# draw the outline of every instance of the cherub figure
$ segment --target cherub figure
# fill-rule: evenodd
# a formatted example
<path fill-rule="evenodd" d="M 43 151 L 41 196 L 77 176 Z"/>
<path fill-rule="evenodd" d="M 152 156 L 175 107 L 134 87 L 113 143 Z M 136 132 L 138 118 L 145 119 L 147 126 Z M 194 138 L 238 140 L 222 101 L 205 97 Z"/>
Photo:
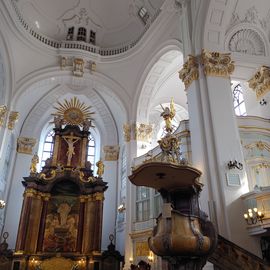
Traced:
<path fill-rule="evenodd" d="M 98 168 L 97 173 L 98 177 L 102 177 L 102 176 L 104 173 L 104 167 L 105 167 L 103 162 L 101 161 L 103 160 L 99 160 L 96 164 L 96 165 Z"/>
<path fill-rule="evenodd" d="M 30 168 L 30 173 L 33 174 L 37 173 L 37 165 L 39 162 L 39 158 L 36 152 L 32 158 Z"/>

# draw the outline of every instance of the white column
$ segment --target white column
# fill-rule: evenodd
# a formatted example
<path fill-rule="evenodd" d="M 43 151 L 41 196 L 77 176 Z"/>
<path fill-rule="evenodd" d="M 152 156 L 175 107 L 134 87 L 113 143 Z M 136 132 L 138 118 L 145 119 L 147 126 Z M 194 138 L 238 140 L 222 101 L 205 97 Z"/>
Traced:
<path fill-rule="evenodd" d="M 108 188 L 104 193 L 105 201 L 104 199 L 103 214 L 103 219 L 102 240 L 102 244 L 101 246 L 102 250 L 107 250 L 107 246 L 110 244 L 109 235 L 111 234 L 115 235 L 115 229 L 117 213 L 117 186 L 118 176 L 117 178 L 118 172 L 118 162 L 117 160 L 115 161 L 104 161 L 104 170 L 103 181 L 107 182 L 108 184 Z"/>
<path fill-rule="evenodd" d="M 242 216 L 243 211 L 240 196 L 248 191 L 248 185 L 245 170 L 234 170 L 233 173 L 240 176 L 240 186 L 232 186 L 228 185 L 226 175 L 232 173 L 228 168 L 227 165 L 230 160 L 236 160 L 239 162 L 244 163 L 241 143 L 233 107 L 232 94 L 230 84 L 230 75 L 233 71 L 234 67 L 229 55 L 225 54 L 207 52 L 203 51 L 202 56 L 188 60 L 180 74 L 180 76 L 186 85 L 189 110 L 190 122 L 192 157 L 193 165 L 203 172 L 202 181 L 205 185 L 201 197 L 201 206 L 204 211 L 207 207 L 207 202 L 209 203 L 210 209 L 209 213 L 212 221 L 217 225 L 219 234 L 247 249 L 252 245 L 254 246 L 254 242 L 247 234 L 245 227 L 245 222 Z M 197 69 L 197 76 L 194 76 L 194 69 Z M 202 59 L 202 63 L 198 62 Z"/>
<path fill-rule="evenodd" d="M 128 180 L 127 179 L 126 192 L 126 212 L 125 243 L 125 263 L 124 270 L 129 270 L 130 268 L 130 258 L 134 259 L 133 254 L 133 246 L 130 234 L 133 230 L 133 224 L 135 217 L 135 206 L 134 204 L 135 200 L 134 196 L 136 195 L 136 187 Z M 131 171 L 132 163 L 133 159 L 136 157 L 137 149 L 137 142 L 134 140 L 130 140 L 132 141 L 127 142 L 127 161 L 128 175 L 131 175 Z"/>

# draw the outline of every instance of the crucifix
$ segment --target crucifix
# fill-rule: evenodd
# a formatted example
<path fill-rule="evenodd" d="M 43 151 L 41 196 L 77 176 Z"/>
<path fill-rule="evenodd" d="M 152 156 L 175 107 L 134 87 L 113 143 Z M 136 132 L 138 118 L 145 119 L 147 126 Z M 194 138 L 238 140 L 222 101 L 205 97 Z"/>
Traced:
<path fill-rule="evenodd" d="M 67 159 L 67 166 L 70 166 L 71 165 L 71 161 L 72 157 L 75 153 L 75 149 L 74 144 L 79 140 L 81 139 L 78 137 L 73 136 L 73 134 L 70 136 L 63 136 L 64 140 L 66 141 L 68 145 L 68 149 L 66 154 L 68 158 Z"/>

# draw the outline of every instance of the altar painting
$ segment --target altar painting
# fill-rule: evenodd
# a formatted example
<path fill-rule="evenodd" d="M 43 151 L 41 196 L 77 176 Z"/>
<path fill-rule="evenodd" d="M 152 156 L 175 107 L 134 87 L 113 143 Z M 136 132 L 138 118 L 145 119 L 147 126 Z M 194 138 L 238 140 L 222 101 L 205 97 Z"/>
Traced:
<path fill-rule="evenodd" d="M 79 202 L 78 197 L 72 196 L 55 196 L 50 200 L 46 217 L 45 226 L 45 230 L 43 244 L 43 252 L 75 252 L 76 250 L 77 235 L 78 231 L 79 209 Z"/>

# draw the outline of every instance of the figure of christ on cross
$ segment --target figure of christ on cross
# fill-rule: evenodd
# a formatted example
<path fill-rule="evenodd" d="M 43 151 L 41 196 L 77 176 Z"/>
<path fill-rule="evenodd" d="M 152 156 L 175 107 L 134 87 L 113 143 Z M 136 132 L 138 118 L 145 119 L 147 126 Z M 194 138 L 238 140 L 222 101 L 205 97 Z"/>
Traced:
<path fill-rule="evenodd" d="M 81 139 L 78 137 L 76 137 L 72 135 L 70 136 L 63 136 L 64 140 L 66 141 L 68 145 L 68 149 L 66 154 L 67 156 L 67 166 L 70 166 L 71 165 L 71 161 L 72 157 L 75 153 L 75 149 L 74 144 L 79 140 Z"/>

